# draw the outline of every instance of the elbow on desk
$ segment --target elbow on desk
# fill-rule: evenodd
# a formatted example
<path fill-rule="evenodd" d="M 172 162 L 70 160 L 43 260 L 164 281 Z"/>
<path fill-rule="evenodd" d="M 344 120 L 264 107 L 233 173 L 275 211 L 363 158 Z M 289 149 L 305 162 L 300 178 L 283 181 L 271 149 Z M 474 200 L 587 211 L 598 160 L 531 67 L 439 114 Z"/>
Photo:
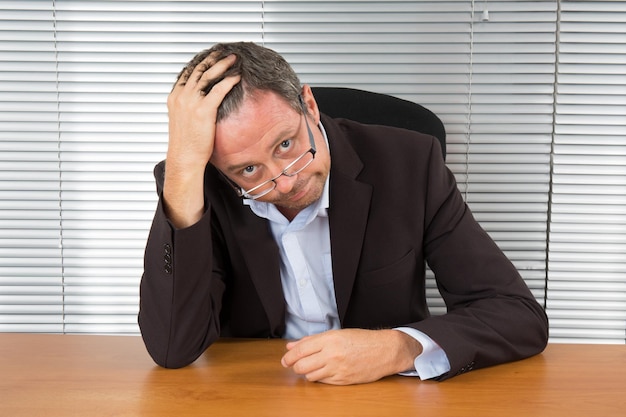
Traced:
<path fill-rule="evenodd" d="M 536 339 L 538 343 L 539 353 L 544 350 L 547 345 L 549 336 L 549 320 L 544 308 L 533 298 L 526 301 L 527 308 L 531 311 L 531 313 L 534 317 L 536 323 L 535 328 L 537 335 Z"/>
<path fill-rule="evenodd" d="M 191 364 L 197 360 L 214 340 L 209 343 L 177 345 L 171 342 L 153 343 L 144 336 L 144 343 L 149 354 L 155 363 L 163 368 L 172 369 L 177 369 L 185 367 Z"/>
<path fill-rule="evenodd" d="M 166 332 L 151 331 L 142 325 L 142 321 L 140 316 L 139 324 L 143 341 L 149 355 L 156 364 L 164 368 L 173 369 L 182 368 L 192 363 L 199 358 L 209 345 L 214 342 L 216 338 L 195 341 L 182 338 L 182 342 L 170 337 Z"/>
<path fill-rule="evenodd" d="M 549 335 L 549 323 L 547 315 L 545 311 L 541 305 L 533 299 L 523 301 L 526 306 L 527 313 L 518 315 L 516 325 L 511 326 L 515 335 L 512 340 L 513 355 L 512 360 L 524 359 L 539 354 L 544 351 L 548 343 Z"/>
<path fill-rule="evenodd" d="M 546 347 L 548 343 L 549 337 L 549 320 L 546 312 L 545 312 L 544 308 L 537 304 L 535 310 L 539 324 L 538 325 L 539 331 L 541 335 L 537 353 L 541 353 Z"/>
<path fill-rule="evenodd" d="M 194 362 L 198 358 L 196 357 L 191 360 L 180 358 L 176 358 L 172 359 L 168 358 L 164 361 L 159 362 L 153 357 L 156 364 L 160 366 L 167 369 L 177 369 L 185 367 L 189 365 Z"/>
<path fill-rule="evenodd" d="M 178 369 L 189 365 L 195 361 L 203 352 L 203 349 L 192 353 L 191 351 L 184 353 L 181 352 L 166 343 L 155 343 L 148 338 L 143 333 L 142 335 L 145 347 L 148 353 L 155 363 L 161 367 L 169 369 Z"/>

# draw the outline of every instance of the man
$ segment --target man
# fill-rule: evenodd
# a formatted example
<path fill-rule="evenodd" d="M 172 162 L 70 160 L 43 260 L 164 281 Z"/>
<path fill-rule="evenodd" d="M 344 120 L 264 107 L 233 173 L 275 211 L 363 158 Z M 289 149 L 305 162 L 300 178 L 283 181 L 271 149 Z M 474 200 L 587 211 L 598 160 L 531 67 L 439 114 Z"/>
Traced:
<path fill-rule="evenodd" d="M 547 342 L 547 318 L 516 270 L 473 218 L 456 187 L 452 173 L 445 166 L 436 138 L 390 127 L 369 126 L 321 115 L 309 86 L 301 86 L 296 74 L 278 53 L 251 43 L 219 44 L 197 55 L 182 71 L 168 99 L 169 141 L 166 161 L 154 169 L 160 198 L 147 245 L 141 291 L 139 322 L 146 346 L 153 359 L 163 367 L 182 367 L 192 362 L 220 336 L 289 338 L 281 363 L 309 380 L 335 384 L 369 383 L 391 374 L 404 373 L 442 380 L 469 370 L 524 358 L 541 352 Z M 425 300 L 425 260 L 430 264 L 449 312 L 430 318 Z"/>

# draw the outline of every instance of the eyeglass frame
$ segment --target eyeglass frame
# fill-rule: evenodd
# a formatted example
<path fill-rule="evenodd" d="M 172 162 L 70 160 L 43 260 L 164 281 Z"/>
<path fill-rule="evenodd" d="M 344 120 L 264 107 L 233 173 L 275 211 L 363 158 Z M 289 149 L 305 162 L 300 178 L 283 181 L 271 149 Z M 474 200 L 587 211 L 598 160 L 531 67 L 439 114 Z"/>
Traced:
<path fill-rule="evenodd" d="M 245 190 L 237 184 L 220 170 L 220 172 L 233 188 L 240 198 L 255 200 L 268 194 L 276 188 L 276 180 L 282 176 L 292 177 L 298 174 L 308 167 L 315 160 L 316 149 L 313 134 L 307 120 L 307 113 L 302 96 L 298 94 L 298 98 L 302 110 L 308 135 L 310 145 L 310 149 L 309 149 L 295 159 L 289 164 L 277 175 L 272 178 L 265 181 L 258 185 L 247 190 Z M 288 174 L 287 171 L 309 153 L 313 154 L 311 160 L 295 172 Z M 271 188 L 259 194 L 255 195 L 249 194 L 256 190 L 272 182 L 274 184 Z"/>

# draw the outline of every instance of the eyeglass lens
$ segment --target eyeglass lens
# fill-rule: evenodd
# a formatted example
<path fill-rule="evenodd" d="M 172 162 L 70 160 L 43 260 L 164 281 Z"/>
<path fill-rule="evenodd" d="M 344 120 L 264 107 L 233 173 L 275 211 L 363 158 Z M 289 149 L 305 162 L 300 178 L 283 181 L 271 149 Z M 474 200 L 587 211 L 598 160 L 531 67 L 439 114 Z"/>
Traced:
<path fill-rule="evenodd" d="M 282 171 L 280 175 L 246 192 L 248 198 L 258 198 L 268 193 L 274 189 L 276 185 L 275 180 L 282 175 L 289 176 L 294 176 L 306 168 L 314 160 L 314 156 L 312 152 L 308 151 L 290 164 Z"/>

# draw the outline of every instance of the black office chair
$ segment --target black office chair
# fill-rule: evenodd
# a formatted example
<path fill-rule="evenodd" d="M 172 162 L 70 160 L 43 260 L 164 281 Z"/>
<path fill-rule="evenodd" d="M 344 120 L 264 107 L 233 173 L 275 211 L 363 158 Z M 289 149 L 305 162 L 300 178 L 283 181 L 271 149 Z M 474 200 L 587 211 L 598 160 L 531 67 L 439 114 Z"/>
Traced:
<path fill-rule="evenodd" d="M 419 104 L 388 95 L 350 88 L 336 87 L 311 87 L 320 111 L 331 117 L 349 119 L 363 123 L 393 126 L 408 129 L 435 136 L 440 142 L 444 159 L 446 154 L 446 135 L 445 128 L 442 122 L 433 112 Z"/>

